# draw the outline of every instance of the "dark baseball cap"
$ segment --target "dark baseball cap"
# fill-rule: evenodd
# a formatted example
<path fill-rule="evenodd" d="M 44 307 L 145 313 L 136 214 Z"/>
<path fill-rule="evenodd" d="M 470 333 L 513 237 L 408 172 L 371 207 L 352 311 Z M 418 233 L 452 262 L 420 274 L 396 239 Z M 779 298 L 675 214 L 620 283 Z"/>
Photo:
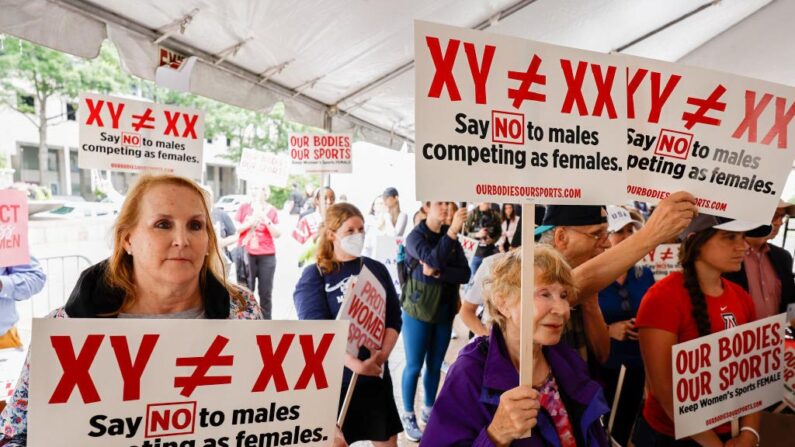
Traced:
<path fill-rule="evenodd" d="M 395 197 L 399 196 L 397 189 L 393 187 L 387 187 L 382 194 L 383 199 L 384 198 L 391 197 Z"/>
<path fill-rule="evenodd" d="M 557 226 L 576 226 L 599 225 L 607 222 L 607 217 L 602 215 L 603 206 L 575 205 L 547 205 L 545 213 L 541 225 L 535 229 L 535 235 L 538 236 L 552 229 Z"/>
<path fill-rule="evenodd" d="M 684 240 L 691 234 L 711 228 L 733 232 L 742 232 L 748 237 L 764 237 L 770 234 L 773 228 L 769 225 L 762 225 L 748 221 L 738 220 L 706 214 L 700 214 L 694 217 L 689 226 L 680 234 L 680 239 Z"/>

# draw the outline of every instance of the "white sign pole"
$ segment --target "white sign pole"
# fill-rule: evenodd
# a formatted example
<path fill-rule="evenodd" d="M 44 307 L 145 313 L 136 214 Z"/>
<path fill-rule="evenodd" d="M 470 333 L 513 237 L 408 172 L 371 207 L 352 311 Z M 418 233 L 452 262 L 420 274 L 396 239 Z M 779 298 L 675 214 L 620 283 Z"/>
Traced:
<path fill-rule="evenodd" d="M 613 402 L 607 430 L 609 435 L 612 437 L 612 431 L 619 401 L 623 386 L 624 378 L 625 380 L 626 367 L 622 363 L 620 370 L 617 385 L 616 391 Z"/>
<path fill-rule="evenodd" d="M 530 201 L 524 201 L 522 208 L 521 222 L 522 228 L 522 244 L 520 249 L 522 253 L 521 274 L 521 314 L 520 337 L 520 385 L 532 385 L 533 377 L 533 348 L 534 286 L 534 237 L 535 205 Z M 531 436 L 529 431 L 525 437 Z"/>

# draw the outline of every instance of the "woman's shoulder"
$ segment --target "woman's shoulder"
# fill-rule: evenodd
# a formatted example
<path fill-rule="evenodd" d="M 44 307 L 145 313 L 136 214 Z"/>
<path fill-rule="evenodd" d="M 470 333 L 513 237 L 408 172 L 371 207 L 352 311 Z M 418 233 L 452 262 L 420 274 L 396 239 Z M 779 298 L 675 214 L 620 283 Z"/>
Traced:
<path fill-rule="evenodd" d="M 464 376 L 477 381 L 482 381 L 482 376 L 488 355 L 490 340 L 488 336 L 480 336 L 473 339 L 463 348 L 459 352 L 458 356 L 455 361 L 451 366 L 445 380 L 448 381 L 457 377 L 460 378 Z"/>
<path fill-rule="evenodd" d="M 680 292 L 684 291 L 684 274 L 680 271 L 676 271 L 669 274 L 660 280 L 656 282 L 650 288 L 648 292 L 649 295 L 669 295 L 673 292 Z"/>
<path fill-rule="evenodd" d="M 259 320 L 263 319 L 261 309 L 253 293 L 243 288 L 236 285 L 231 285 L 242 298 L 245 304 L 241 304 L 240 301 L 232 297 L 230 300 L 230 312 L 228 320 Z"/>

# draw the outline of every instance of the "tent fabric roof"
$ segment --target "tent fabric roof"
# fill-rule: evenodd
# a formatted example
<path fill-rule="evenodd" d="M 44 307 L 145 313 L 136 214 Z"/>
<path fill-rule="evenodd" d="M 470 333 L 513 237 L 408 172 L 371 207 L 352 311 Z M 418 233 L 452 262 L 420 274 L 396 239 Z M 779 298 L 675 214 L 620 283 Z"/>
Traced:
<path fill-rule="evenodd" d="M 276 101 L 284 101 L 289 119 L 338 132 L 357 130 L 366 141 L 396 149 L 413 142 L 414 133 L 413 19 L 419 19 L 602 52 L 613 51 L 717 69 L 783 83 L 792 83 L 795 61 L 779 56 L 788 53 L 795 31 L 786 21 L 795 13 L 795 2 L 783 0 L 641 0 L 479 0 L 409 0 L 397 2 L 366 0 L 305 0 L 290 2 L 271 0 L 172 0 L 167 2 L 145 0 L 0 0 L 0 31 L 82 57 L 96 57 L 103 39 L 109 38 L 118 48 L 125 71 L 152 81 L 159 63 L 159 46 L 199 59 L 190 77 L 190 91 L 221 101 L 254 110 L 270 109 Z"/>

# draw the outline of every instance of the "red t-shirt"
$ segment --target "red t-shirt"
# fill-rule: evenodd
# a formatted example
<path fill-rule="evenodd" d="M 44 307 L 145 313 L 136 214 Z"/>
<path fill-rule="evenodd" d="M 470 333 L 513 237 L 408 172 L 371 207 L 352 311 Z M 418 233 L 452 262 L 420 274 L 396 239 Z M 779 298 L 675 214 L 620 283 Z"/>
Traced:
<path fill-rule="evenodd" d="M 239 243 L 243 246 L 243 242 L 247 240 L 245 247 L 246 251 L 251 255 L 271 255 L 275 254 L 275 246 L 272 235 L 265 224 L 259 224 L 240 233 Z M 243 223 L 247 217 L 253 214 L 253 208 L 251 204 L 247 203 L 239 207 L 236 218 L 239 223 Z M 268 207 L 266 214 L 273 224 L 278 224 L 278 214 L 275 208 L 269 205 L 265 205 Z M 248 237 L 252 229 L 256 232 L 252 237 Z"/>
<path fill-rule="evenodd" d="M 655 328 L 677 334 L 677 344 L 700 337 L 695 320 L 692 316 L 692 306 L 690 297 L 684 285 L 684 275 L 680 272 L 673 272 L 650 288 L 642 300 L 636 319 L 637 328 Z M 707 310 L 711 324 L 711 332 L 714 333 L 755 320 L 755 313 L 752 299 L 741 287 L 722 278 L 724 292 L 719 296 L 706 296 Z M 643 416 L 653 429 L 668 436 L 674 437 L 674 424 L 647 386 L 648 397 L 645 402 Z M 730 425 L 727 423 L 713 429 L 721 434 L 730 432 Z"/>

